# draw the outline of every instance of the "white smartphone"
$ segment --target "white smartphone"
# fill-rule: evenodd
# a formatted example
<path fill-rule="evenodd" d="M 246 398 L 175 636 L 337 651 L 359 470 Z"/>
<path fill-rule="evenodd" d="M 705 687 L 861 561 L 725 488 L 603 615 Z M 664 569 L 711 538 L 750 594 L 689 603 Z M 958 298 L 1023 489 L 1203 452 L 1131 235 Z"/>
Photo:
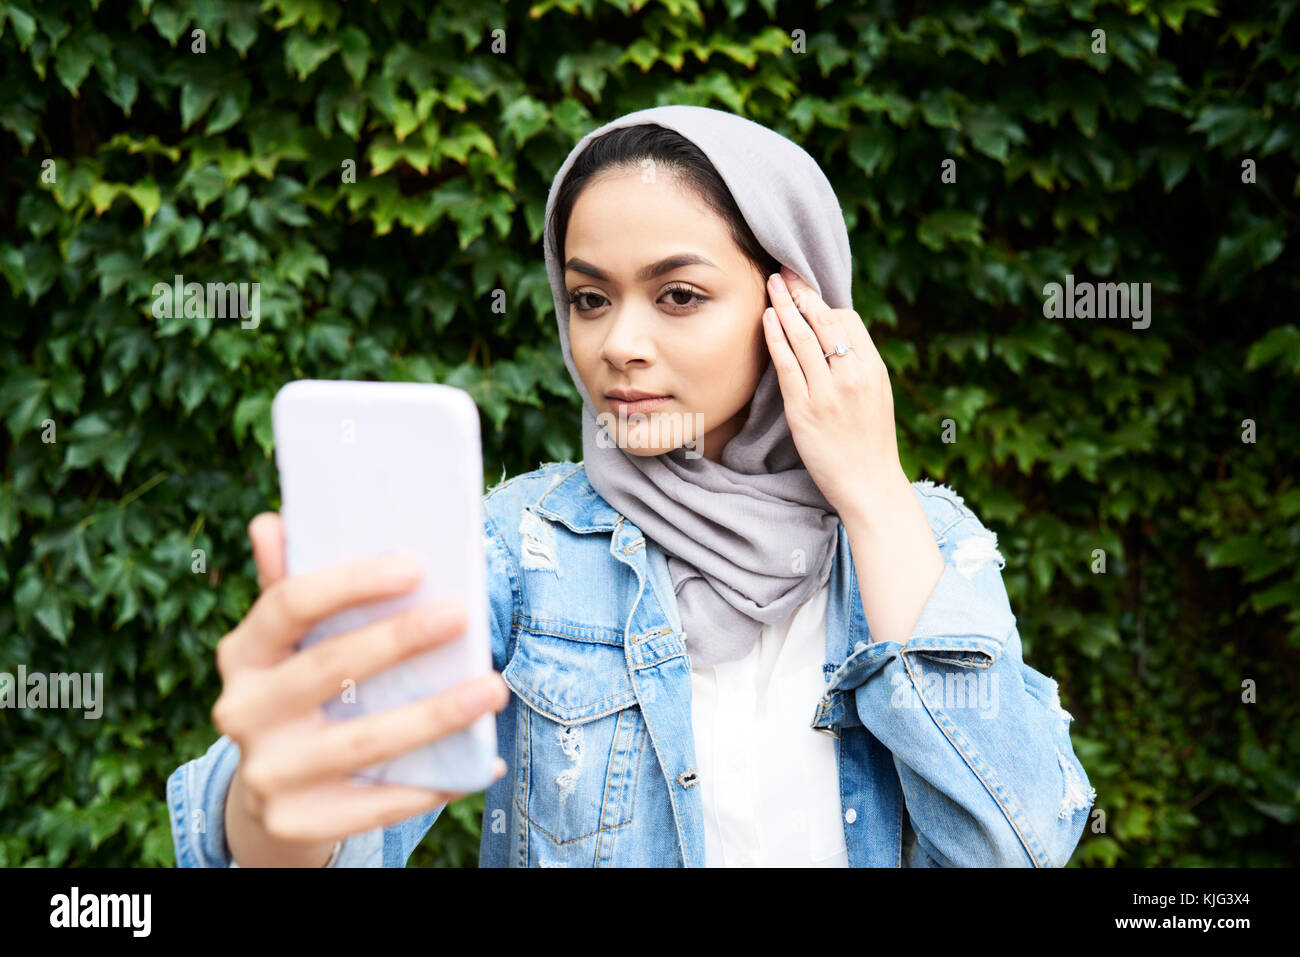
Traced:
<path fill-rule="evenodd" d="M 417 701 L 492 670 L 481 502 L 483 479 L 478 411 L 465 391 L 439 384 L 298 380 L 281 387 L 272 405 L 275 454 L 280 476 L 287 574 L 295 575 L 356 558 L 401 553 L 417 558 L 424 570 L 419 586 L 407 594 L 350 608 L 321 621 L 298 645 L 303 648 L 336 633 L 351 630 L 410 607 L 443 598 L 457 598 L 464 606 L 469 626 L 461 637 L 344 687 L 323 706 L 330 719 L 344 720 Z M 491 784 L 497 742 L 494 713 L 488 711 L 466 729 L 359 772 L 356 776 L 367 781 L 473 793 Z"/>

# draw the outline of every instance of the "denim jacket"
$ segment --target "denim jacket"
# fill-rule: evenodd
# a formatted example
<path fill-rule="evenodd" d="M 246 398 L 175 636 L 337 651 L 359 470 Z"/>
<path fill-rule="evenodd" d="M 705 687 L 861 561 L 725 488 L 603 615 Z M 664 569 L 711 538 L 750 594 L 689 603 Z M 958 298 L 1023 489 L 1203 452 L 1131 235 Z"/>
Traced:
<path fill-rule="evenodd" d="M 612 508 L 591 486 L 581 463 L 552 463 L 504 482 L 484 495 L 484 519 L 494 664 L 513 693 L 496 720 L 499 750 L 510 770 L 485 792 L 479 866 L 704 866 L 704 824 L 692 725 L 690 667 L 663 555 L 633 523 Z M 836 739 L 843 838 L 849 866 L 1064 866 L 1079 840 L 1096 794 L 1073 750 L 1056 682 L 1024 663 L 994 537 L 951 489 L 921 481 L 913 484 L 944 560 L 944 571 L 905 642 L 871 640 L 843 525 L 831 569 L 822 697 L 808 702 L 809 726 Z M 223 735 L 204 755 L 174 770 L 166 785 L 177 863 L 181 866 L 230 867 L 224 832 L 224 799 L 238 759 L 238 746 Z M 441 812 L 442 808 L 346 839 L 335 866 L 403 866 Z"/>

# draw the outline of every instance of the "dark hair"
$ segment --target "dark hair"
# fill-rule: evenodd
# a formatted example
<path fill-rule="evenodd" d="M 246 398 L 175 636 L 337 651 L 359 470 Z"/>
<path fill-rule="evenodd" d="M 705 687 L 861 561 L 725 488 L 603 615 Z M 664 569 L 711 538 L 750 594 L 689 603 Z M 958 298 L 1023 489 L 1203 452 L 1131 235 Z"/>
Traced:
<path fill-rule="evenodd" d="M 703 152 L 693 143 L 675 131 L 652 123 L 614 129 L 592 140 L 576 159 L 558 190 L 549 225 L 552 246 L 563 268 L 565 235 L 574 204 L 582 191 L 597 174 L 610 169 L 639 167 L 645 159 L 652 160 L 658 168 L 675 175 L 725 221 L 736 244 L 765 277 L 779 270 L 781 264 L 761 246 L 746 221 L 725 182 Z"/>

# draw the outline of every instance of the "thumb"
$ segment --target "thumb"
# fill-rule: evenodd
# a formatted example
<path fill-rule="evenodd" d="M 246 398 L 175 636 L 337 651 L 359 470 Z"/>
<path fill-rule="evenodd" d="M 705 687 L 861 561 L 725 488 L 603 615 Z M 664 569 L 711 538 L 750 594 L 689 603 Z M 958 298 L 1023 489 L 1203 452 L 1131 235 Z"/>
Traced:
<path fill-rule="evenodd" d="M 252 548 L 260 589 L 264 590 L 285 576 L 285 565 L 283 535 L 283 525 L 280 515 L 275 512 L 263 512 L 254 517 L 247 528 Z"/>

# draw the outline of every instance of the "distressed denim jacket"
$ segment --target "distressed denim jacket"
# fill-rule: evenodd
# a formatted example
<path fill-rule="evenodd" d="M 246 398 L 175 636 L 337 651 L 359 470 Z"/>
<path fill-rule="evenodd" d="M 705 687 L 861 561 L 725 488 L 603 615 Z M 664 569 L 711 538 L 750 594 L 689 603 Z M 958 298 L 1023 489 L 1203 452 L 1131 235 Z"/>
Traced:
<path fill-rule="evenodd" d="M 494 665 L 513 692 L 497 719 L 498 748 L 510 770 L 484 793 L 480 866 L 704 866 L 703 813 L 692 726 L 690 665 L 663 554 L 592 489 L 582 465 L 564 461 L 517 476 L 485 494 L 484 512 Z M 1069 741 L 1070 715 L 1061 706 L 1056 682 L 1024 663 L 994 537 L 952 490 L 920 481 L 913 484 L 944 559 L 945 569 L 907 640 L 873 642 L 863 611 L 846 532 L 841 525 L 829 583 L 823 695 L 808 702 L 808 725 L 836 740 L 843 839 L 849 866 L 1064 866 L 1079 840 L 1095 795 Z M 224 833 L 224 803 L 239 747 L 223 735 L 204 755 L 179 767 L 167 780 L 167 794 L 178 866 L 227 867 L 232 864 Z M 346 839 L 335 866 L 403 866 L 441 812 L 442 808 Z"/>

